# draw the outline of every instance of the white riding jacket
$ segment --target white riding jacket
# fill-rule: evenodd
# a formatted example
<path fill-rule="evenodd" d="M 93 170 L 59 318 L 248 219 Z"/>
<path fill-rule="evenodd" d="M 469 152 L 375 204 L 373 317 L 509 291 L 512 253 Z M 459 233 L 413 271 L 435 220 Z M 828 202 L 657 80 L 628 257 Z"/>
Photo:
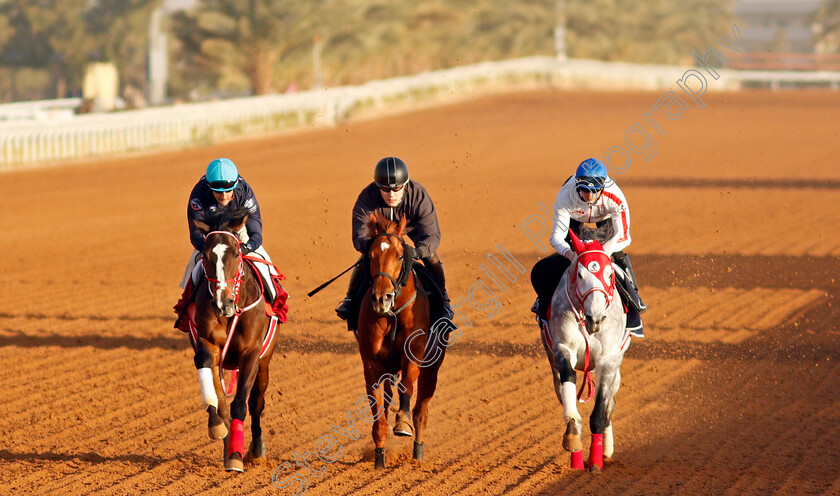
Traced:
<path fill-rule="evenodd" d="M 576 184 L 573 176 L 563 186 L 557 194 L 553 207 L 554 222 L 550 240 L 552 247 L 560 254 L 564 256 L 572 249 L 565 239 L 569 229 L 569 220 L 573 219 L 583 223 L 596 223 L 610 218 L 612 222 L 614 235 L 604 243 L 604 250 L 610 255 L 623 249 L 631 244 L 630 229 L 630 218 L 629 209 L 624 194 L 614 181 L 610 179 L 598 200 L 590 205 L 581 200 L 576 191 Z"/>

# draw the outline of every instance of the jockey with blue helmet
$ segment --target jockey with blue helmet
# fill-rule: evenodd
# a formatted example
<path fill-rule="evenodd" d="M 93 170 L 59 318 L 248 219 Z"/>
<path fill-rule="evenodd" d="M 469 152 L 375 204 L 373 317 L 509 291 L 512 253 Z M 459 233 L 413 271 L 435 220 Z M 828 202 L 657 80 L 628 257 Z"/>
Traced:
<path fill-rule="evenodd" d="M 180 313 L 184 306 L 188 304 L 194 288 L 203 274 L 201 262 L 201 251 L 204 245 L 204 235 L 193 221 L 224 208 L 245 209 L 249 212 L 246 222 L 237 234 L 241 244 L 240 248 L 243 255 L 248 254 L 258 256 L 270 263 L 254 263 L 263 278 L 266 299 L 270 303 L 274 301 L 278 291 L 272 283 L 277 274 L 263 245 L 262 223 L 259 204 L 251 187 L 239 173 L 233 161 L 227 158 L 217 158 L 209 163 L 204 174 L 193 188 L 188 201 L 187 214 L 190 240 L 194 250 L 189 259 L 180 285 L 184 290 L 181 299 L 175 307 L 176 313 Z M 181 319 L 176 324 L 177 328 Z"/>
<path fill-rule="evenodd" d="M 647 309 L 639 296 L 636 278 L 629 260 L 623 249 L 630 245 L 630 212 L 625 196 L 614 180 L 610 178 L 606 166 L 597 159 L 589 158 L 578 166 L 574 175 L 568 179 L 557 194 L 553 207 L 553 227 L 549 242 L 557 253 L 538 261 L 532 270 L 531 279 L 538 296 L 532 310 L 544 320 L 554 292 L 563 274 L 576 254 L 569 244 L 569 229 L 583 239 L 598 239 L 621 271 L 616 271 L 621 285 L 619 291 L 628 308 L 627 326 L 633 336 L 644 337 L 640 314 Z M 593 230 L 583 224 L 596 224 Z M 588 234 L 582 235 L 582 230 Z"/>

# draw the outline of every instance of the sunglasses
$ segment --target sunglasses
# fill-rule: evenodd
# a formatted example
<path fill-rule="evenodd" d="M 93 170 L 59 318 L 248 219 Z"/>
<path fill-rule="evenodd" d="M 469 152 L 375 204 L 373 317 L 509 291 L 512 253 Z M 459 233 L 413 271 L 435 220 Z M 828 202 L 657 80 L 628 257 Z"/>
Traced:
<path fill-rule="evenodd" d="M 378 187 L 381 191 L 386 192 L 398 192 L 403 189 L 405 185 L 393 186 L 389 186 L 385 185 L 377 184 Z"/>
<path fill-rule="evenodd" d="M 236 180 L 232 181 L 216 181 L 208 183 L 210 189 L 219 192 L 224 192 L 233 189 L 237 182 Z"/>

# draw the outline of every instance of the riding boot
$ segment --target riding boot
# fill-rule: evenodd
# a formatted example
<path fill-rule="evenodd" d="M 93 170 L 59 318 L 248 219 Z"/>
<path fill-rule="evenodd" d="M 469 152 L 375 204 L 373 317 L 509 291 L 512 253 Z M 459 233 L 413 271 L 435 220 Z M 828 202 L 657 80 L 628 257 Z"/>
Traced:
<path fill-rule="evenodd" d="M 628 256 L 624 252 L 620 251 L 612 254 L 613 261 L 624 271 L 628 278 L 630 284 L 626 284 L 625 287 L 628 291 L 632 304 L 638 309 L 639 313 L 644 313 L 647 309 L 646 305 L 642 301 L 638 291 L 638 287 L 636 278 Z"/>
<path fill-rule="evenodd" d="M 363 275 L 361 267 L 361 262 L 354 267 L 350 277 L 349 285 L 347 293 L 345 297 L 338 305 L 335 310 L 339 318 L 346 321 L 350 318 L 353 311 L 353 298 L 358 294 L 360 287 L 363 282 Z"/>
<path fill-rule="evenodd" d="M 424 263 L 436 279 L 438 286 L 441 291 L 443 310 L 447 318 L 451 320 L 454 315 L 454 312 L 451 306 L 450 301 L 445 284 L 445 276 L 442 262 L 436 253 L 427 259 L 424 259 Z"/>

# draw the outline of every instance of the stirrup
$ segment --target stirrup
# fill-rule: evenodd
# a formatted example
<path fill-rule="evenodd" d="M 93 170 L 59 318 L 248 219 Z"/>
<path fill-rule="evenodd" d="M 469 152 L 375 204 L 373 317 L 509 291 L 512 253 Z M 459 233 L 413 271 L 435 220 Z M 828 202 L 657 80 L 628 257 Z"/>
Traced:
<path fill-rule="evenodd" d="M 352 300 L 346 297 L 336 306 L 335 311 L 338 317 L 345 321 L 349 319 L 352 308 Z"/>

